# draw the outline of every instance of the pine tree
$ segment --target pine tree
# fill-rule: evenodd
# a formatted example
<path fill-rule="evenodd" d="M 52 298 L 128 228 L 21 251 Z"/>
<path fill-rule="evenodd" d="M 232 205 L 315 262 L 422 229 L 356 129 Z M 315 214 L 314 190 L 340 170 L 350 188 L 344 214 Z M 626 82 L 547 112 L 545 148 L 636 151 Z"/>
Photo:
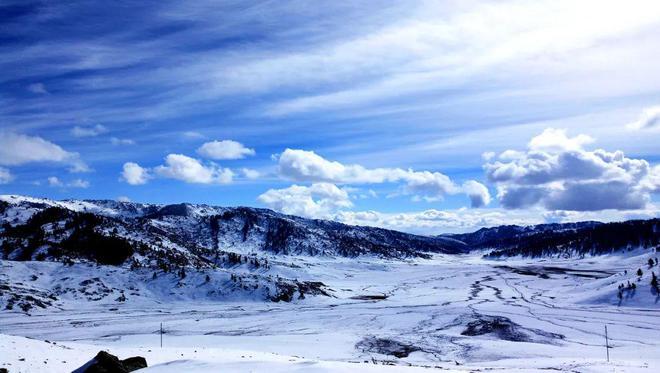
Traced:
<path fill-rule="evenodd" d="M 637 276 L 640 276 L 640 278 L 643 274 L 643 272 L 640 267 L 637 272 Z"/>

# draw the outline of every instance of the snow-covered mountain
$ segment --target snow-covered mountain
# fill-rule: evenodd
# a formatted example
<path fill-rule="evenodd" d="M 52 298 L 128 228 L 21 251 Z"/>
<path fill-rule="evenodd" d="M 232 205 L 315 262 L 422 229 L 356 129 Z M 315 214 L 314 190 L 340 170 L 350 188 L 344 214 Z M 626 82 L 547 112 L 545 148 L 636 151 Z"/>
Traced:
<path fill-rule="evenodd" d="M 0 251 L 8 266 L 22 266 L 18 262 L 64 262 L 76 276 L 63 276 L 59 267 L 41 265 L 42 270 L 58 272 L 44 278 L 34 274 L 22 279 L 0 277 L 0 285 L 11 291 L 0 294 L 6 306 L 19 307 L 25 310 L 57 304 L 62 298 L 91 300 L 97 302 L 124 302 L 132 295 L 159 302 L 180 298 L 189 298 L 209 300 L 243 298 L 290 302 L 311 295 L 331 296 L 330 289 L 297 266 L 286 261 L 289 255 L 330 258 L 371 257 L 389 259 L 429 258 L 430 253 L 456 253 L 465 250 L 465 245 L 449 239 L 419 236 L 377 228 L 351 226 L 329 221 L 313 220 L 280 214 L 270 210 L 241 207 L 229 208 L 190 204 L 158 205 L 98 200 L 80 201 L 73 200 L 59 201 L 19 196 L 0 196 Z M 102 265 L 96 270 L 104 276 L 91 274 L 88 265 Z"/>
<path fill-rule="evenodd" d="M 631 250 L 637 248 L 651 248 L 660 246 L 660 219 L 634 220 L 622 222 L 603 223 L 590 221 L 573 223 L 562 223 L 544 224 L 532 226 L 521 226 L 511 225 L 480 229 L 472 233 L 443 235 L 438 237 L 452 238 L 462 242 L 472 249 L 493 250 L 486 256 L 492 258 L 516 256 L 531 257 L 600 255 L 625 250 Z"/>
<path fill-rule="evenodd" d="M 508 226 L 483 229 L 471 234 L 429 237 L 288 216 L 262 209 L 217 207 L 191 204 L 159 205 L 105 201 L 59 201 L 6 195 L 0 198 L 0 326 L 0 366 L 20 371 L 72 371 L 104 348 L 121 357 L 145 356 L 152 371 L 248 371 L 280 366 L 282 371 L 362 371 L 425 371 L 432 367 L 453 371 L 497 369 L 601 371 L 616 367 L 618 371 L 658 370 L 656 334 L 660 323 L 658 278 L 658 220 L 605 224 L 593 222 L 522 227 Z M 603 323 L 609 324 L 616 364 L 603 361 Z M 164 347 L 158 342 L 163 329 Z"/>
<path fill-rule="evenodd" d="M 366 261 L 428 259 L 434 254 L 457 254 L 476 249 L 489 249 L 488 258 L 522 255 L 529 257 L 586 254 L 597 255 L 627 248 L 654 247 L 660 244 L 658 219 L 605 224 L 594 222 L 542 225 L 529 227 L 507 226 L 488 228 L 466 234 L 426 237 L 372 227 L 352 226 L 330 221 L 308 219 L 281 214 L 270 210 L 242 207 L 231 208 L 188 204 L 160 205 L 98 200 L 74 200 L 58 201 L 20 196 L 0 196 L 0 250 L 7 275 L 0 275 L 0 306 L 25 310 L 52 306 L 67 308 L 67 302 L 83 300 L 112 304 L 135 301 L 166 302 L 175 299 L 221 300 L 228 299 L 248 299 L 292 302 L 310 296 L 333 296 L 333 290 L 299 264 L 309 258 L 313 267 L 315 261 L 354 258 Z"/>
<path fill-rule="evenodd" d="M 202 267 L 223 262 L 222 254 L 233 253 L 240 256 L 257 256 L 264 253 L 294 255 L 353 257 L 363 255 L 373 255 L 385 258 L 425 257 L 431 252 L 456 253 L 466 250 L 466 246 L 453 240 L 420 236 L 377 228 L 354 226 L 329 221 L 308 219 L 280 214 L 270 210 L 244 207 L 229 208 L 190 204 L 156 205 L 109 201 L 56 201 L 15 196 L 1 196 L 0 201 L 0 218 L 4 224 L 0 233 L 3 240 L 5 257 L 13 260 L 75 259 L 84 258 L 104 264 L 120 264 L 131 258 L 142 263 L 147 256 L 153 259 L 154 253 L 159 253 L 178 263 Z"/>

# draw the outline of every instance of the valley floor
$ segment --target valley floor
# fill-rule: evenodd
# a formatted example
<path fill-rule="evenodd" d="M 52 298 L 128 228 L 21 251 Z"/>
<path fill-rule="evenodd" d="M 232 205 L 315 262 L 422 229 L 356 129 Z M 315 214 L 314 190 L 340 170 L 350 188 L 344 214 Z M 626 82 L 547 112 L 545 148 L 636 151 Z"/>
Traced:
<path fill-rule="evenodd" d="M 130 301 L 113 306 L 86 301 L 61 309 L 52 308 L 27 315 L 19 310 L 0 312 L 0 365 L 12 372 L 45 372 L 72 371 L 104 348 L 121 358 L 137 355 L 145 356 L 150 366 L 144 372 L 343 371 L 428 371 L 432 368 L 454 371 L 541 371 L 552 370 L 586 372 L 660 371 L 660 302 L 649 288 L 646 272 L 634 293 L 627 293 L 619 305 L 616 292 L 617 284 L 638 279 L 634 272 L 640 266 L 648 273 L 645 261 L 655 253 L 637 252 L 624 256 L 604 256 L 599 258 L 491 261 L 481 259 L 478 254 L 458 256 L 438 255 L 431 260 L 417 260 L 404 262 L 361 259 L 286 258 L 310 278 L 326 283 L 334 297 L 315 296 L 291 303 L 244 301 L 220 302 L 180 300 L 170 302 Z M 31 271 L 44 276 L 61 264 L 3 261 L 1 275 L 6 278 L 19 271 L 26 277 Z M 607 324 L 610 341 L 610 363 L 606 361 L 604 329 Z M 162 322 L 165 332 L 161 349 L 158 331 Z M 103 269 L 96 269 L 94 276 L 104 276 Z"/>

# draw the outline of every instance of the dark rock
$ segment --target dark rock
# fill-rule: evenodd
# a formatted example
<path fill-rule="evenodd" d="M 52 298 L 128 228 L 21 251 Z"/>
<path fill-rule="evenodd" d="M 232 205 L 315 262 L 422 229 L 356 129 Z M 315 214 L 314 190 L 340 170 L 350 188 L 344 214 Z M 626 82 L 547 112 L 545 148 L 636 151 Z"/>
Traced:
<path fill-rule="evenodd" d="M 100 351 L 94 358 L 79 368 L 73 371 L 73 373 L 125 373 L 140 369 L 147 367 L 147 361 L 142 357 L 133 357 L 123 360 L 119 360 L 119 358 L 105 351 Z"/>
<path fill-rule="evenodd" d="M 125 369 L 129 372 L 147 367 L 147 363 L 145 358 L 144 357 L 136 356 L 137 357 L 132 357 L 122 360 L 121 362 Z"/>

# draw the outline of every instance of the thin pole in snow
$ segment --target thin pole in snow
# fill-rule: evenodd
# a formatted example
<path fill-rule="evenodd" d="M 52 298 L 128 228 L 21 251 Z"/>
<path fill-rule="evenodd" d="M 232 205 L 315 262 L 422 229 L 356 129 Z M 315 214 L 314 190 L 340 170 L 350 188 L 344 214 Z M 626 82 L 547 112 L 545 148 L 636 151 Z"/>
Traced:
<path fill-rule="evenodd" d="M 163 343 L 163 332 L 162 321 L 160 324 L 160 346 L 162 349 Z"/>
<path fill-rule="evenodd" d="M 607 362 L 609 362 L 609 351 L 610 347 L 609 345 L 608 336 L 607 325 L 605 325 L 605 337 L 606 343 L 605 347 L 606 347 L 607 358 Z"/>

